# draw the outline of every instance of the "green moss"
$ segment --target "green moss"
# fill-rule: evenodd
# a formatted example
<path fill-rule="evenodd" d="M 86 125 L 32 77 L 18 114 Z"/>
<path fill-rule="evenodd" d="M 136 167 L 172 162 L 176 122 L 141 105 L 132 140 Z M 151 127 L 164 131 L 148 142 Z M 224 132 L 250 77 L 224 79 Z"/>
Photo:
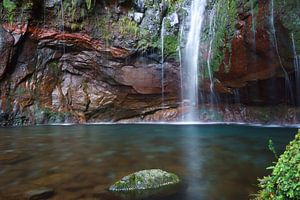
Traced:
<path fill-rule="evenodd" d="M 175 35 L 167 35 L 165 38 L 164 50 L 166 54 L 166 56 L 177 57 L 178 53 L 179 39 L 179 37 Z"/>
<path fill-rule="evenodd" d="M 61 72 L 60 65 L 59 67 L 59 63 L 58 61 L 54 61 L 47 64 L 48 65 L 49 73 L 56 77 L 58 77 Z"/>
<path fill-rule="evenodd" d="M 207 24 L 206 30 L 203 39 L 206 43 L 209 43 L 209 40 L 213 39 L 211 50 L 212 54 L 211 55 L 211 71 L 218 71 L 221 64 L 228 67 L 228 72 L 230 68 L 230 64 L 224 63 L 224 60 L 226 52 L 231 52 L 231 42 L 235 35 L 236 29 L 235 25 L 236 27 L 238 5 L 238 1 L 234 0 L 222 1 L 224 0 L 216 0 L 215 3 L 210 5 L 212 10 L 213 8 L 215 13 L 214 20 L 214 36 L 209 35 L 209 24 Z"/>
<path fill-rule="evenodd" d="M 213 15 L 211 19 L 205 21 L 201 42 L 209 47 L 201 53 L 206 53 L 210 50 L 210 62 L 207 62 L 207 60 L 202 60 L 203 72 L 203 78 L 207 78 L 209 75 L 209 71 L 213 73 L 219 70 L 222 65 L 225 73 L 230 72 L 231 64 L 232 40 L 236 34 L 236 25 L 238 17 L 238 12 L 248 13 L 252 12 L 253 15 L 257 15 L 258 7 L 257 0 L 231 0 L 225 1 L 219 0 L 215 0 L 208 3 L 207 8 L 207 12 Z M 254 23 L 252 28 L 254 31 L 256 27 L 256 23 Z M 227 54 L 229 58 L 224 59 Z M 255 22 L 255 19 L 252 21 Z"/>
<path fill-rule="evenodd" d="M 161 47 L 161 42 L 159 37 L 154 35 L 154 36 L 149 34 L 147 30 L 142 30 L 140 34 L 141 34 L 140 38 L 138 42 L 137 49 L 142 52 L 144 52 L 148 50 L 149 49 L 157 49 Z"/>
<path fill-rule="evenodd" d="M 78 0 L 64 0 L 63 3 L 63 8 L 64 10 L 61 9 L 61 5 L 59 3 L 58 7 L 59 13 L 58 15 L 61 17 L 63 11 L 64 17 L 65 27 L 69 28 L 73 31 L 76 31 L 83 30 L 85 25 L 86 25 L 87 19 L 86 21 L 89 11 L 93 8 L 90 8 L 86 6 L 83 6 L 86 4 L 82 4 L 82 1 Z"/>
<path fill-rule="evenodd" d="M 47 120 L 48 120 L 48 123 L 60 123 L 64 122 L 67 117 L 71 115 L 71 113 L 67 112 L 61 112 L 53 111 L 53 110 L 49 108 L 46 108 L 42 109 L 42 112 Z"/>
<path fill-rule="evenodd" d="M 168 13 L 172 13 L 179 9 L 180 9 L 180 5 L 184 3 L 184 0 L 166 0 L 166 1 L 168 5 Z"/>
<path fill-rule="evenodd" d="M 16 3 L 10 0 L 3 0 L 3 6 L 4 10 L 6 10 L 8 17 L 7 17 L 9 22 L 12 23 L 14 18 L 14 12 L 16 8 Z"/>
<path fill-rule="evenodd" d="M 110 21 L 111 15 L 105 15 L 98 18 L 97 17 L 96 28 L 98 32 L 99 30 L 99 33 L 97 35 L 99 34 L 100 39 L 106 42 L 106 44 L 109 44 L 112 39 L 113 35 L 113 33 L 111 29 Z"/>
<path fill-rule="evenodd" d="M 91 10 L 92 6 L 92 0 L 85 0 L 86 5 L 88 10 Z"/>
<path fill-rule="evenodd" d="M 280 157 L 277 162 L 275 166 L 270 167 L 267 169 L 272 169 L 272 174 L 260 180 L 259 186 L 261 190 L 259 191 L 258 195 L 256 195 L 255 199 L 260 200 L 293 200 L 300 199 L 300 132 L 298 132 L 295 139 L 287 146 L 286 150 Z"/>
<path fill-rule="evenodd" d="M 299 14 L 300 6 L 300 1 L 286 0 L 285 1 L 279 0 L 274 0 L 274 8 L 275 12 L 274 15 L 279 17 L 281 22 L 285 28 L 290 32 L 288 33 L 293 33 L 296 46 L 297 53 L 300 53 L 300 18 Z"/>
<path fill-rule="evenodd" d="M 71 30 L 74 31 L 82 30 L 84 28 L 84 24 L 82 23 L 79 24 L 75 23 L 71 23 Z"/>
<path fill-rule="evenodd" d="M 148 31 L 146 30 L 142 30 L 139 35 L 139 39 L 137 48 L 141 51 L 145 51 L 149 49 L 160 49 L 162 48 L 161 37 L 156 35 L 150 35 Z M 178 49 L 180 41 L 178 34 L 170 35 L 172 34 L 166 34 L 164 37 L 164 52 L 166 57 L 171 58 L 178 58 Z"/>
<path fill-rule="evenodd" d="M 117 24 L 117 26 L 119 29 L 120 34 L 124 37 L 124 36 L 128 36 L 132 38 L 136 38 L 138 35 L 140 30 L 137 23 L 134 21 L 130 19 L 126 16 L 121 18 L 120 18 Z"/>
<path fill-rule="evenodd" d="M 142 190 L 159 188 L 164 186 L 176 184 L 180 182 L 180 180 L 177 175 L 163 171 L 159 169 L 153 169 L 149 170 L 145 170 L 134 173 L 124 177 L 109 188 L 110 191 L 125 191 L 123 192 L 129 191 Z"/>

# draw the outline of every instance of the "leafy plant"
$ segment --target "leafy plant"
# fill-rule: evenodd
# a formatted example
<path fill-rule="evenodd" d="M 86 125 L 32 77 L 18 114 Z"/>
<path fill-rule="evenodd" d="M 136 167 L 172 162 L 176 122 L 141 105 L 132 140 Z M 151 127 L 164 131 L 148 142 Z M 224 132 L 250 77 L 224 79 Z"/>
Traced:
<path fill-rule="evenodd" d="M 3 0 L 3 7 L 7 12 L 8 16 L 8 20 L 11 24 L 12 21 L 13 23 L 14 11 L 16 8 L 16 3 L 10 0 Z"/>
<path fill-rule="evenodd" d="M 260 181 L 259 186 L 261 190 L 258 193 L 255 198 L 257 200 L 295 200 L 300 199 L 300 130 L 294 139 L 287 147 L 285 152 L 280 156 L 276 165 L 266 169 L 273 169 L 272 174 L 259 180 Z"/>
<path fill-rule="evenodd" d="M 167 35 L 166 37 L 165 35 L 165 40 L 164 49 L 166 53 L 167 56 L 176 56 L 178 52 L 177 53 L 177 49 L 179 44 L 179 37 L 175 35 Z"/>
<path fill-rule="evenodd" d="M 176 11 L 184 1 L 185 0 L 166 0 L 166 1 L 168 5 L 168 13 L 172 13 Z"/>
<path fill-rule="evenodd" d="M 133 21 L 127 17 L 122 17 L 119 21 L 120 33 L 122 36 L 129 35 L 134 36 L 132 37 L 137 37 L 139 33 L 139 29 L 138 24 L 134 21 Z"/>
<path fill-rule="evenodd" d="M 97 29 L 100 33 L 100 35 L 101 39 L 105 41 L 108 44 L 112 38 L 113 36 L 113 34 L 111 30 L 110 21 L 111 16 L 108 14 L 109 15 L 102 16 L 98 18 L 97 17 L 97 21 L 96 25 Z"/>
<path fill-rule="evenodd" d="M 88 10 L 90 10 L 92 7 L 92 0 L 85 0 Z"/>
<path fill-rule="evenodd" d="M 269 138 L 268 144 L 268 148 L 274 155 L 277 160 L 278 158 L 275 148 L 273 141 L 270 139 Z"/>

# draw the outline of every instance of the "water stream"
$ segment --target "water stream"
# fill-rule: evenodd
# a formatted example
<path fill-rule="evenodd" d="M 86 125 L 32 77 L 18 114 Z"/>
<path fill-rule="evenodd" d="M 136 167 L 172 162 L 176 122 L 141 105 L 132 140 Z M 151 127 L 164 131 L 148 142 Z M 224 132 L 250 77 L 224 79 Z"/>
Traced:
<path fill-rule="evenodd" d="M 209 36 L 210 38 L 208 52 L 207 60 L 207 64 L 208 74 L 210 82 L 210 86 L 209 103 L 214 104 L 214 103 L 218 103 L 218 100 L 216 94 L 214 90 L 214 81 L 212 69 L 211 63 L 212 57 L 212 51 L 213 43 L 215 38 L 216 28 L 216 8 L 214 5 L 214 7 L 211 11 L 209 17 Z M 217 3 L 216 5 L 218 5 Z"/>
<path fill-rule="evenodd" d="M 161 96 L 162 100 L 161 98 L 162 103 L 162 107 L 164 106 L 165 96 L 164 79 L 164 44 L 165 28 L 165 19 L 164 17 L 162 21 L 161 34 L 161 90 L 162 98 Z"/>
<path fill-rule="evenodd" d="M 65 28 L 64 13 L 64 9 L 63 0 L 60 0 L 60 5 L 61 19 L 59 19 L 61 23 L 61 25 L 60 30 L 63 35 L 65 32 Z M 66 52 L 65 49 L 65 41 L 60 41 L 62 42 L 62 53 L 64 54 Z M 64 36 L 62 37 L 63 39 L 64 40 Z"/>
<path fill-rule="evenodd" d="M 255 48 L 253 48 L 256 52 L 256 21 L 255 10 L 255 6 L 253 0 L 251 0 L 251 10 L 252 22 L 252 26 L 253 42 L 253 47 Z"/>
<path fill-rule="evenodd" d="M 238 88 L 234 89 L 233 89 L 234 103 L 236 104 L 240 104 L 241 100 L 240 99 L 240 93 Z"/>
<path fill-rule="evenodd" d="M 183 82 L 184 84 L 182 89 L 183 91 L 183 100 L 184 104 L 188 106 L 188 113 L 185 117 L 184 121 L 196 121 L 198 117 L 198 107 L 197 109 L 198 103 L 198 77 L 199 55 L 199 49 L 201 33 L 201 29 L 204 19 L 204 13 L 206 5 L 206 0 L 193 0 L 191 6 L 187 23 L 189 23 L 189 28 L 184 49 L 183 56 Z"/>
<path fill-rule="evenodd" d="M 277 56 L 281 67 L 284 74 L 285 82 L 285 86 L 287 89 L 287 98 L 290 97 L 291 101 L 293 102 L 291 102 L 293 105 L 294 97 L 293 92 L 290 79 L 288 74 L 283 64 L 283 62 L 279 52 L 278 43 L 276 33 L 275 25 L 274 8 L 274 0 L 271 0 L 271 19 L 270 17 L 271 23 L 271 31 L 273 35 L 274 40 L 274 44 Z"/>
<path fill-rule="evenodd" d="M 293 62 L 294 66 L 295 72 L 296 90 L 296 105 L 300 106 L 300 55 L 297 54 L 296 46 L 293 32 L 291 35 L 293 47 L 294 63 Z"/>
<path fill-rule="evenodd" d="M 182 53 L 181 49 L 183 37 L 184 29 L 184 22 L 183 22 L 180 27 L 179 40 L 179 45 L 178 52 L 180 67 L 180 88 L 183 88 L 183 64 Z M 183 100 L 184 99 L 183 96 L 183 89 L 181 89 L 181 99 Z M 182 107 L 184 103 L 184 102 L 182 101 L 181 104 Z M 184 120 L 183 118 L 182 121 Z"/>

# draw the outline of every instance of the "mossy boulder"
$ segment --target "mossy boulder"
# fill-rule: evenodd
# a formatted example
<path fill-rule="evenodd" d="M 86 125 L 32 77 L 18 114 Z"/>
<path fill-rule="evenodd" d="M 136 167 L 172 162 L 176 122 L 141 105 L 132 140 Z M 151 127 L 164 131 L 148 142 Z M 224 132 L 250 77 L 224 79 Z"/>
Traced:
<path fill-rule="evenodd" d="M 152 169 L 148 170 L 144 170 L 137 172 L 134 173 L 124 177 L 119 181 L 118 181 L 109 188 L 110 191 L 117 192 L 137 191 L 141 190 L 156 189 L 166 186 L 172 185 L 176 184 L 180 182 L 180 180 L 178 176 L 172 173 L 167 172 L 159 169 Z"/>

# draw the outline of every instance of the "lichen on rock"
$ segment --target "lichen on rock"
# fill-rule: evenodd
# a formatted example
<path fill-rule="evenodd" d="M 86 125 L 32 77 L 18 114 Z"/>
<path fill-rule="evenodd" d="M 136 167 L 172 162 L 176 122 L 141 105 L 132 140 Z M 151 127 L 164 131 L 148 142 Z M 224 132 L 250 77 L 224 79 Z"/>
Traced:
<path fill-rule="evenodd" d="M 179 183 L 180 181 L 179 177 L 175 174 L 164 171 L 160 169 L 153 169 L 149 170 L 145 170 L 139 171 L 124 177 L 119 181 L 118 181 L 109 188 L 110 191 L 117 192 L 122 192 L 140 190 L 154 189 L 170 185 L 173 185 Z"/>

